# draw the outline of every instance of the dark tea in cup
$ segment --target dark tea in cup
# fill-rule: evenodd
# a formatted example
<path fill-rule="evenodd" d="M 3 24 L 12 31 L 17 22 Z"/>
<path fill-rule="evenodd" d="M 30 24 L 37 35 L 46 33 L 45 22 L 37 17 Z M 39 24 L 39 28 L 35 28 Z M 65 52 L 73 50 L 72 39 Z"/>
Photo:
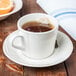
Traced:
<path fill-rule="evenodd" d="M 33 21 L 25 23 L 22 27 L 23 29 L 31 32 L 44 32 L 52 30 L 54 27 L 52 24 L 48 23 L 44 24 L 46 23 L 43 23 L 35 21 Z"/>

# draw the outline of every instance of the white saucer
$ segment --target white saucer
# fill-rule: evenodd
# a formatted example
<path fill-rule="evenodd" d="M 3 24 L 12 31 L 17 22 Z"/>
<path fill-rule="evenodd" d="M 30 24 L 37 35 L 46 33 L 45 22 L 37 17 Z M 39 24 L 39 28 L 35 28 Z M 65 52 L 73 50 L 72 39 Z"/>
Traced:
<path fill-rule="evenodd" d="M 11 42 L 11 37 L 14 37 L 12 36 L 18 34 L 18 30 L 14 32 L 8 36 L 5 40 L 3 44 L 3 51 L 6 56 L 13 61 L 17 63 L 25 66 L 34 67 L 46 67 L 55 65 L 60 63 L 67 59 L 71 54 L 73 50 L 73 45 L 71 41 L 64 33 L 60 32 L 58 32 L 57 40 L 58 44 L 58 48 L 55 48 L 53 55 L 50 56 L 44 59 L 38 60 L 32 59 L 28 57 L 23 55 L 21 51 L 22 50 L 15 49 L 17 48 L 12 47 Z M 16 43 L 18 43 L 16 42 L 21 43 L 20 40 L 16 40 L 15 44 Z"/>
<path fill-rule="evenodd" d="M 11 0 L 13 1 L 15 5 L 14 9 L 10 12 L 6 14 L 2 15 L 0 15 L 0 20 L 2 20 L 6 18 L 12 14 L 16 13 L 17 12 L 22 8 L 23 4 L 22 0 Z"/>

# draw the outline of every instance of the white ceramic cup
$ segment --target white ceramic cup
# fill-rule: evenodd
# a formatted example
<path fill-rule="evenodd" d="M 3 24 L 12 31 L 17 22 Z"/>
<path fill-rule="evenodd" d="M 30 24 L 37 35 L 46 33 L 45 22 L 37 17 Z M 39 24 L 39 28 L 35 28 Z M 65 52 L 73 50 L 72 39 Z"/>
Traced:
<path fill-rule="evenodd" d="M 31 58 L 38 59 L 42 59 L 47 57 L 53 54 L 55 46 L 56 39 L 58 30 L 58 24 L 55 18 L 43 13 L 31 13 L 33 14 L 29 14 L 24 16 L 19 19 L 17 25 L 19 32 L 18 34 L 14 36 L 12 42 L 12 46 L 17 49 L 21 49 L 19 50 L 22 51 L 23 55 L 25 55 Z M 25 30 L 22 28 L 23 24 L 28 23 L 26 22 L 30 22 L 31 21 L 39 21 L 43 23 L 49 23 L 53 24 L 54 28 L 52 30 L 44 32 L 32 32 Z M 21 46 L 17 46 L 13 44 L 15 39 L 20 37 L 21 39 L 22 45 Z"/>

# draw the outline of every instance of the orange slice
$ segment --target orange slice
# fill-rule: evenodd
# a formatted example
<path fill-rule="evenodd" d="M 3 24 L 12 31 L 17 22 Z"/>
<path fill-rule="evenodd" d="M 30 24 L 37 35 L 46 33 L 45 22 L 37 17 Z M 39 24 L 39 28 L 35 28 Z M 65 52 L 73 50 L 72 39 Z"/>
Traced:
<path fill-rule="evenodd" d="M 9 0 L 0 0 L 0 15 L 6 14 L 10 12 L 13 8 L 13 1 Z"/>

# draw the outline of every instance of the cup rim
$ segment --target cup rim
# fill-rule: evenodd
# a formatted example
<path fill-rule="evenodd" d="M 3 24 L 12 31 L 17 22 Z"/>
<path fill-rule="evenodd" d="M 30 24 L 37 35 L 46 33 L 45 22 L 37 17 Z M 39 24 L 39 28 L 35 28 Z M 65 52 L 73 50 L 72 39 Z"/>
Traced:
<path fill-rule="evenodd" d="M 49 15 L 44 13 L 30 13 L 32 14 L 28 14 L 23 16 L 18 20 L 17 24 L 18 30 L 20 30 L 27 33 L 34 34 L 44 34 L 52 32 L 56 29 L 58 29 L 59 24 L 58 26 L 58 22 L 55 17 Z M 35 14 L 39 14 L 48 16 L 52 18 L 55 22 L 55 23 L 57 26 L 56 26 L 51 30 L 43 32 L 33 32 L 25 30 L 20 27 L 20 23 L 23 18 L 29 15 L 34 15 Z"/>

